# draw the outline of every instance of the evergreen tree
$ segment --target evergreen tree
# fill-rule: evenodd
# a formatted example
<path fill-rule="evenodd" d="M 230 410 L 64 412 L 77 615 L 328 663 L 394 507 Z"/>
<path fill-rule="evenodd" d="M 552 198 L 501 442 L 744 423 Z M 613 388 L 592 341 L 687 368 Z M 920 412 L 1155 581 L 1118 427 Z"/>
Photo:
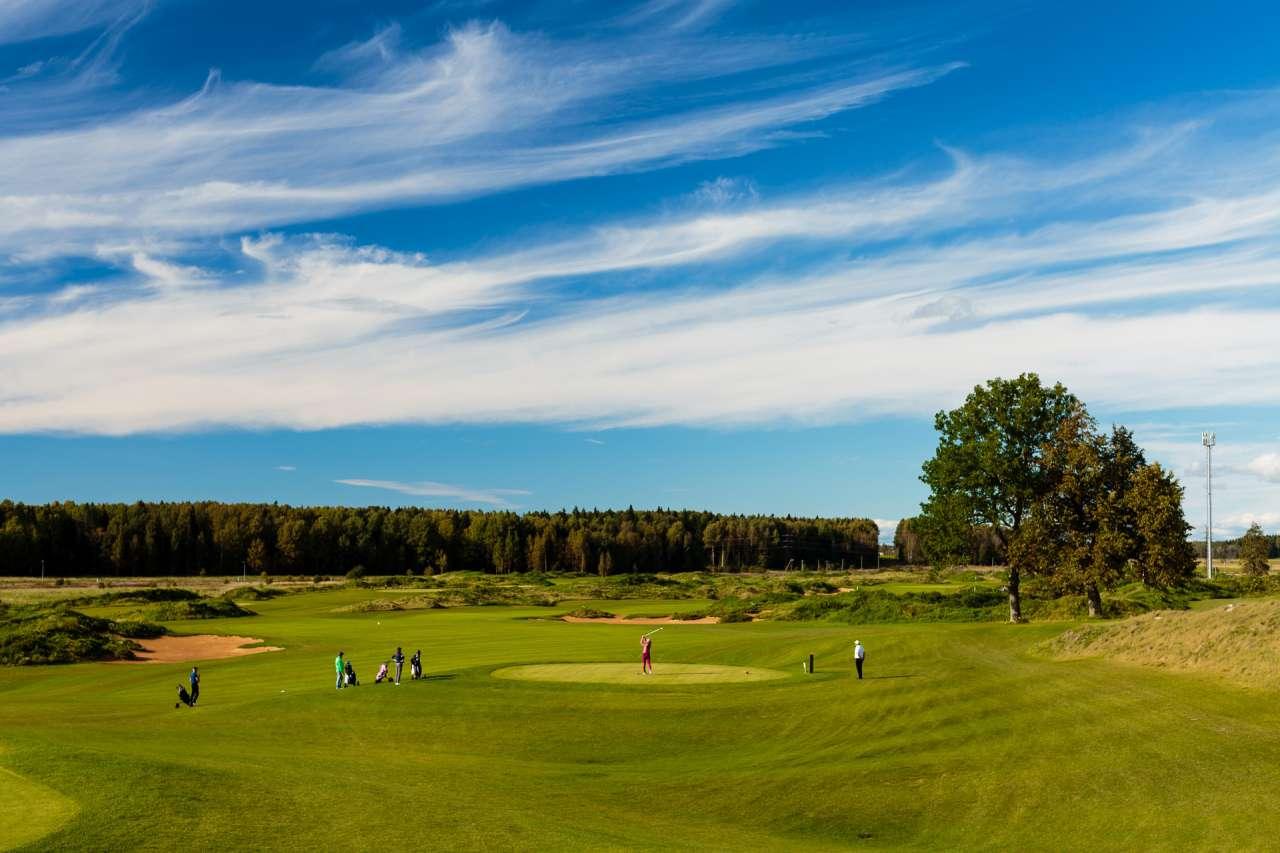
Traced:
<path fill-rule="evenodd" d="M 1270 547 L 1270 541 L 1264 534 L 1257 522 L 1252 523 L 1240 541 L 1239 559 L 1244 573 L 1251 576 L 1261 576 L 1267 574 L 1270 569 L 1268 558 Z"/>

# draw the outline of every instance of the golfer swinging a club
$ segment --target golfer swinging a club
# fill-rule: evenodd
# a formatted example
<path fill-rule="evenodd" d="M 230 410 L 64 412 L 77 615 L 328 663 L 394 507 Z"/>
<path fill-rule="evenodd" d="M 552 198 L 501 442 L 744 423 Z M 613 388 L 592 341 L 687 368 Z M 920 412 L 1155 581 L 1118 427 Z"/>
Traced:
<path fill-rule="evenodd" d="M 641 637 L 642 660 L 642 674 L 652 674 L 651 652 L 652 644 L 652 640 L 650 634 L 646 634 Z"/>

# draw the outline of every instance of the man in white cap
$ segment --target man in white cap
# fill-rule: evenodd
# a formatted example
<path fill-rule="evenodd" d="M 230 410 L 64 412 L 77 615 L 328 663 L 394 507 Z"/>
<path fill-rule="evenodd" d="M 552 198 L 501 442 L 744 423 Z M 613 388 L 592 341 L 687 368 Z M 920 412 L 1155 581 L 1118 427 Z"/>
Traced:
<path fill-rule="evenodd" d="M 854 656 L 858 679 L 863 679 L 863 668 L 865 657 L 865 649 L 860 640 L 855 641 Z"/>

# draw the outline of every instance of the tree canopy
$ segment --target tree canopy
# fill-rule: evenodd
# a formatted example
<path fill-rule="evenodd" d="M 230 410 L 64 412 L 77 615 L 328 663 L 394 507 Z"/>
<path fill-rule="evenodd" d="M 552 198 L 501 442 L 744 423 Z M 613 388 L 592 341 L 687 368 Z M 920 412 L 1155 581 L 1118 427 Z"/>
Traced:
<path fill-rule="evenodd" d="M 1010 621 L 1020 621 L 1020 580 L 1023 573 L 1039 576 L 1060 592 L 1085 595 L 1092 616 L 1102 613 L 1102 592 L 1132 576 L 1154 586 L 1179 583 L 1190 577 L 1195 564 L 1181 505 L 1183 490 L 1174 477 L 1156 464 L 1148 464 L 1128 429 L 1115 425 L 1108 434 L 1100 433 L 1084 405 L 1060 384 L 1046 389 L 1035 374 L 1024 374 L 1013 380 L 996 379 L 974 389 L 961 407 L 936 416 L 939 444 L 935 456 L 925 463 L 923 478 L 932 491 L 912 529 L 922 535 L 922 550 L 935 562 L 963 549 L 980 526 L 997 540 L 1008 558 Z"/>
<path fill-rule="evenodd" d="M 974 388 L 959 408 L 937 413 L 934 424 L 940 437 L 935 455 L 924 463 L 921 479 L 931 488 L 931 496 L 922 508 L 926 526 L 931 532 L 955 531 L 962 520 L 969 526 L 987 524 L 1003 550 L 1008 551 L 1010 540 L 1019 534 L 1031 508 L 1051 486 L 1051 474 L 1045 463 L 1045 454 L 1053 443 L 1062 422 L 1083 406 L 1061 383 L 1046 388 L 1035 373 L 1025 373 L 1012 380 L 994 379 Z M 1008 587 L 1011 622 L 1021 620 L 1020 565 L 1011 560 Z M 947 544 L 956 543 L 953 534 Z"/>

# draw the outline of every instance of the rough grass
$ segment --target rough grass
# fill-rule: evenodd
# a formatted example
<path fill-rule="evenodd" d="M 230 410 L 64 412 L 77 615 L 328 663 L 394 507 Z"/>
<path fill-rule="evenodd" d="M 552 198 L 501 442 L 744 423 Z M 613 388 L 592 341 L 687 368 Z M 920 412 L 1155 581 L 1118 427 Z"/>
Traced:
<path fill-rule="evenodd" d="M 1007 596 L 1000 591 L 982 587 L 967 589 L 948 594 L 939 592 L 914 592 L 897 594 L 870 587 L 866 587 L 837 595 L 805 598 L 775 612 L 774 618 L 787 621 L 803 621 L 816 620 L 856 624 L 907 622 L 962 622 L 997 621 L 1007 618 Z"/>
<path fill-rule="evenodd" d="M 1046 644 L 1046 649 L 1059 659 L 1099 657 L 1152 667 L 1214 674 L 1244 685 L 1280 687 L 1280 600 L 1228 604 L 1210 609 L 1181 612 L 1156 612 L 1115 623 L 1089 625 L 1070 630 Z"/>

